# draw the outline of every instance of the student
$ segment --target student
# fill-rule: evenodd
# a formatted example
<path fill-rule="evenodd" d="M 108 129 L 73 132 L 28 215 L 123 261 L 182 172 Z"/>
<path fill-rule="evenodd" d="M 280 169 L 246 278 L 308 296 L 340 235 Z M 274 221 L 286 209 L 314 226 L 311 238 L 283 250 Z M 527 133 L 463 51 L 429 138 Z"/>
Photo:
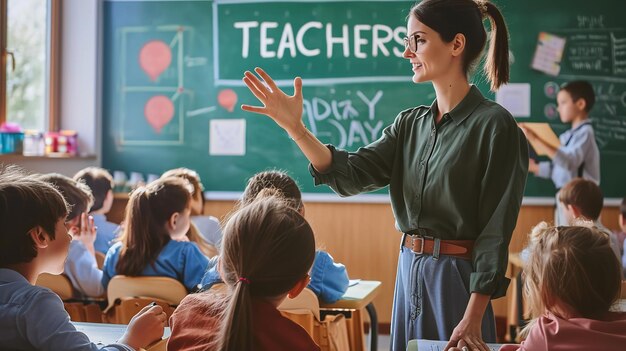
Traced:
<path fill-rule="evenodd" d="M 297 324 L 282 316 L 277 308 L 286 297 L 293 298 L 299 295 L 309 282 L 308 272 L 313 262 L 315 254 L 315 243 L 312 229 L 300 214 L 278 197 L 271 196 L 259 199 L 237 211 L 225 226 L 219 266 L 220 275 L 228 287 L 228 294 L 220 294 L 212 290 L 186 296 L 170 319 L 171 334 L 167 347 L 169 351 L 206 350 L 237 351 L 241 350 L 262 351 L 320 350 L 305 330 Z"/>
<path fill-rule="evenodd" d="M 97 233 L 96 240 L 94 244 L 96 251 L 105 254 L 112 245 L 119 229 L 117 224 L 107 221 L 106 215 L 110 210 L 112 206 L 114 197 L 113 190 L 114 184 L 112 176 L 107 170 L 97 167 L 88 167 L 75 174 L 73 178 L 78 181 L 84 182 L 91 190 L 94 200 L 90 214 L 93 218 L 97 229 Z"/>
<path fill-rule="evenodd" d="M 0 330 L 0 345 L 16 350 L 97 350 L 98 346 L 90 342 L 88 337 L 73 326 L 60 298 L 48 289 L 34 285 L 39 275 L 43 273 L 58 274 L 62 273 L 69 246 L 72 239 L 65 225 L 65 219 L 68 212 L 67 205 L 60 193 L 49 184 L 25 174 L 12 166 L 0 172 L 0 319 L 2 323 Z M 166 316 L 160 305 L 142 309 L 131 321 L 125 333 L 116 344 L 106 346 L 101 350 L 138 350 L 162 338 Z"/>
<path fill-rule="evenodd" d="M 310 273 L 311 280 L 308 286 L 319 298 L 328 303 L 333 303 L 340 299 L 345 293 L 349 285 L 349 279 L 344 264 L 335 263 L 331 255 L 326 252 L 321 250 L 317 250 L 315 260 Z M 286 200 L 295 209 L 303 216 L 305 216 L 305 209 L 302 199 L 300 190 L 297 184 L 290 176 L 283 172 L 279 171 L 265 171 L 256 174 L 249 180 L 243 195 L 240 206 L 244 206 L 254 201 L 254 200 L 263 189 L 276 189 Z M 219 276 L 216 266 L 207 272 L 203 281 L 209 283 L 205 288 L 209 288 L 212 283 L 219 281 Z"/>
<path fill-rule="evenodd" d="M 214 257 L 218 253 L 217 248 L 220 244 L 222 235 L 220 224 L 217 218 L 212 216 L 204 215 L 204 198 L 203 191 L 204 189 L 199 176 L 197 172 L 187 168 L 177 168 L 165 172 L 161 177 L 180 177 L 187 180 L 193 186 L 194 190 L 192 194 L 191 217 L 192 222 L 189 230 L 187 236 L 189 240 L 196 243 L 204 254 L 209 257 Z"/>
<path fill-rule="evenodd" d="M 317 185 L 326 184 L 343 197 L 388 187 L 397 228 L 404 233 L 401 240 L 392 319 L 391 350 L 405 351 L 410 339 L 450 340 L 447 347 L 466 341 L 473 348 L 486 348 L 484 341 L 495 342 L 495 321 L 490 300 L 505 295 L 509 282 L 505 276 L 509 243 L 517 220 L 527 176 L 528 158 L 527 142 L 513 117 L 502 107 L 484 97 L 476 86 L 469 84 L 468 78 L 481 59 L 487 39 L 484 20 L 490 20 L 490 39 L 484 67 L 493 91 L 509 80 L 508 35 L 502 13 L 489 1 L 455 0 L 423 0 L 413 6 L 409 12 L 403 57 L 408 61 L 414 83 L 432 82 L 437 99 L 429 106 L 420 106 L 402 111 L 377 141 L 354 152 L 350 152 L 322 144 L 304 125 L 302 119 L 303 104 L 302 81 L 299 77 L 294 80 L 295 93 L 290 97 L 279 89 L 269 75 L 259 68 L 255 69 L 264 81 L 248 71 L 242 80 L 264 106 L 242 105 L 243 110 L 267 115 L 289 134 L 311 163 L 310 170 Z"/>
<path fill-rule="evenodd" d="M 574 226 L 570 227 L 551 227 L 542 222 L 532 230 L 530 249 L 530 258 L 524 269 L 526 275 L 525 284 L 525 297 L 529 304 L 531 315 L 535 318 L 524 330 L 529 334 L 521 345 L 506 345 L 500 348 L 501 351 L 558 351 L 591 350 L 615 351 L 623 350 L 626 343 L 626 313 L 610 312 L 610 308 L 619 297 L 621 282 L 620 264 L 613 254 L 607 236 L 595 228 Z"/>
<path fill-rule="evenodd" d="M 164 276 L 179 280 L 190 292 L 196 290 L 208 266 L 208 258 L 204 256 L 196 244 L 186 241 L 181 241 L 189 229 L 190 219 L 191 186 L 186 180 L 174 177 L 157 179 L 143 187 L 138 188 L 132 192 L 126 210 L 124 225 L 119 241 L 110 248 L 106 256 L 103 270 L 102 285 L 106 289 L 111 278 L 116 275 L 137 276 Z"/>
<path fill-rule="evenodd" d="M 617 237 L 601 223 L 600 216 L 603 205 L 603 196 L 600 188 L 595 182 L 581 178 L 575 178 L 566 184 L 559 193 L 559 200 L 564 212 L 565 225 L 574 225 L 582 221 L 589 221 L 601 231 L 609 237 L 612 249 L 616 257 L 620 260 L 621 256 Z"/>
<path fill-rule="evenodd" d="M 600 155 L 595 139 L 593 127 L 589 119 L 589 113 L 595 102 L 595 95 L 592 87 L 587 81 L 573 81 L 563 85 L 557 95 L 558 112 L 563 123 L 571 123 L 571 129 L 560 135 L 561 146 L 557 148 L 550 145 L 530 129 L 524 128 L 522 123 L 522 129 L 530 142 L 535 141 L 542 144 L 552 161 L 538 163 L 533 159 L 529 159 L 529 171 L 538 177 L 551 179 L 558 190 L 575 177 L 580 177 L 591 180 L 598 184 L 600 183 Z M 557 204 L 556 221 L 557 225 L 566 223 L 562 210 Z"/>
<path fill-rule="evenodd" d="M 79 298 L 86 297 L 100 297 L 104 295 L 105 291 L 101 284 L 102 272 L 98 267 L 95 255 L 95 248 L 94 244 L 97 237 L 97 230 L 92 217 L 87 215 L 93 202 L 92 194 L 88 186 L 63 175 L 56 173 L 37 175 L 38 179 L 50 183 L 59 190 L 70 207 L 70 211 L 65 221 L 73 238 L 71 242 L 65 265 L 64 273 L 70 280 Z"/>

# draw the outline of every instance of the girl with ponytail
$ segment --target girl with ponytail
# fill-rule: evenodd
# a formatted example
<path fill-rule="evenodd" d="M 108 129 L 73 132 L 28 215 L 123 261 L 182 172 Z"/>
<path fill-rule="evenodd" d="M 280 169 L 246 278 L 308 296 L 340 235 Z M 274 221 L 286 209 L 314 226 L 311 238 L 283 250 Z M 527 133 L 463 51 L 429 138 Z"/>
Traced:
<path fill-rule="evenodd" d="M 195 243 L 183 240 L 190 226 L 191 198 L 192 188 L 188 181 L 175 177 L 159 179 L 133 191 L 127 205 L 123 228 L 119 241 L 110 248 L 106 256 L 103 269 L 102 285 L 106 289 L 111 278 L 116 275 L 137 276 L 164 276 L 179 280 L 190 292 L 197 290 L 200 282 L 209 265 L 209 260 L 203 254 Z"/>
<path fill-rule="evenodd" d="M 319 348 L 303 328 L 281 315 L 277 308 L 286 297 L 295 298 L 309 283 L 308 272 L 312 265 L 315 255 L 315 243 L 312 229 L 303 217 L 284 199 L 264 189 L 256 200 L 236 211 L 225 226 L 219 261 L 219 272 L 228 289 L 227 294 L 221 294 L 213 289 L 187 296 L 181 303 L 170 319 L 172 333 L 168 341 L 168 350 L 270 351 L 315 350 Z"/>
<path fill-rule="evenodd" d="M 496 103 L 485 98 L 475 85 L 470 84 L 469 77 L 481 60 L 488 38 L 484 20 L 490 21 L 489 42 L 483 68 L 493 91 L 509 81 L 508 34 L 504 19 L 498 8 L 489 1 L 459 0 L 423 0 L 410 9 L 403 57 L 409 62 L 414 83 L 431 82 L 437 97 L 430 106 L 420 106 L 402 111 L 377 141 L 354 152 L 350 152 L 322 144 L 305 126 L 302 120 L 303 103 L 302 81 L 298 76 L 294 81 L 294 96 L 286 95 L 263 69 L 255 68 L 257 75 L 245 71 L 243 81 L 264 106 L 242 105 L 243 110 L 267 115 L 289 134 L 311 163 L 310 170 L 317 184 L 326 184 L 343 197 L 388 187 L 397 228 L 404 233 L 401 242 L 391 327 L 392 350 L 405 350 L 408 340 L 417 338 L 449 341 L 446 348 L 455 347 L 486 351 L 486 342 L 495 342 L 495 322 L 490 300 L 505 295 L 509 282 L 505 275 L 508 258 L 508 247 L 521 205 L 528 166 L 527 141 L 510 113 Z"/>

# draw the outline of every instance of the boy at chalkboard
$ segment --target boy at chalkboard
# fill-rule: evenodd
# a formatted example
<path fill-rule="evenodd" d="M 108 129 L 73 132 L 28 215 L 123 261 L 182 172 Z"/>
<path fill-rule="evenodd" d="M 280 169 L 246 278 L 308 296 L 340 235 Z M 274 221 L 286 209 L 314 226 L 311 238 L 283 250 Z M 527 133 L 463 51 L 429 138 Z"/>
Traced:
<path fill-rule="evenodd" d="M 532 157 L 529 161 L 529 171 L 538 177 L 553 180 L 555 187 L 559 190 L 573 178 L 580 177 L 591 180 L 598 184 L 600 183 L 600 155 L 595 139 L 593 127 L 589 119 L 589 113 L 595 102 L 595 95 L 592 87 L 587 81 L 573 81 L 562 85 L 557 97 L 558 112 L 563 123 L 571 123 L 571 128 L 559 136 L 561 145 L 557 148 L 548 143 L 530 129 L 521 127 L 530 142 L 537 142 L 543 146 L 552 161 L 537 162 Z M 557 192 L 557 211 L 555 215 L 556 225 L 562 225 L 566 223 L 563 210 L 560 206 Z"/>

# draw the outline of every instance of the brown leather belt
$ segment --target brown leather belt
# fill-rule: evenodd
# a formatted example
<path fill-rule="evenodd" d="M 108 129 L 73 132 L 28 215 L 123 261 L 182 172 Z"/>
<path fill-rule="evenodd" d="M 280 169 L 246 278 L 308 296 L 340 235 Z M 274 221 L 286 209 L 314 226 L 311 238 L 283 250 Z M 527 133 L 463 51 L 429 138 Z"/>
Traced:
<path fill-rule="evenodd" d="M 404 246 L 412 250 L 416 254 L 424 254 L 436 256 L 441 255 L 447 255 L 469 260 L 472 260 L 472 251 L 474 244 L 474 240 L 439 240 L 439 250 L 438 255 L 435 251 L 436 246 L 435 243 L 436 239 L 433 238 L 406 234 L 404 241 Z"/>

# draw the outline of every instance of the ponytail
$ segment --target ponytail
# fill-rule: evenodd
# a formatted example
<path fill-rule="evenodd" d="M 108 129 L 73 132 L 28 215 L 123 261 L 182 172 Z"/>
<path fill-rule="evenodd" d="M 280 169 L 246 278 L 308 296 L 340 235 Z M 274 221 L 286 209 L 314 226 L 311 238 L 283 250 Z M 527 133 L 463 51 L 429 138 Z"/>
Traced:
<path fill-rule="evenodd" d="M 483 53 L 487 38 L 483 18 L 488 17 L 491 24 L 491 31 L 489 47 L 485 63 L 484 71 L 490 83 L 492 92 L 496 90 L 502 85 L 509 81 L 509 68 L 508 33 L 504 19 L 500 11 L 493 3 L 483 0 L 423 0 L 411 8 L 411 13 L 417 20 L 436 31 L 444 42 L 450 43 L 458 33 L 463 34 L 467 40 L 464 51 L 462 69 L 467 76 L 472 72 Z"/>
<path fill-rule="evenodd" d="M 221 331 L 218 341 L 218 350 L 225 351 L 254 350 L 253 346 L 252 307 L 252 295 L 251 297 L 249 282 L 245 282 L 242 278 L 233 288 L 232 294 L 227 307 L 223 316 L 223 322 Z"/>
<path fill-rule="evenodd" d="M 488 78 L 491 84 L 491 90 L 496 91 L 502 85 L 508 83 L 509 79 L 509 42 L 507 26 L 499 9 L 492 2 L 483 2 L 486 9 L 486 14 L 490 20 L 491 30 L 489 41 L 489 47 L 484 67 L 484 71 Z"/>

